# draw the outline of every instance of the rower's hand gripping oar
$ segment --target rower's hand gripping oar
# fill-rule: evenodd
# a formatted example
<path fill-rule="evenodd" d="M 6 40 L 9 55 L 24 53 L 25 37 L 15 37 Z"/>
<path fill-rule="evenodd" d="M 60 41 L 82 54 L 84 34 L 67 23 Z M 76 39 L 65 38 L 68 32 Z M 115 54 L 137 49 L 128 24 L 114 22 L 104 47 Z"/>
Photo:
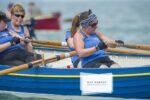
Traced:
<path fill-rule="evenodd" d="M 41 60 L 38 60 L 31 62 L 30 63 L 17 66 L 3 70 L 0 71 L 0 76 L 3 75 L 5 75 L 15 72 L 26 69 L 34 67 L 36 67 L 42 64 L 43 60 L 44 59 L 39 59 Z M 44 60 L 45 62 L 45 64 L 57 61 L 63 59 L 77 55 L 78 54 L 74 51 L 72 52 L 66 53 L 62 53 L 62 54 L 51 57 Z"/>

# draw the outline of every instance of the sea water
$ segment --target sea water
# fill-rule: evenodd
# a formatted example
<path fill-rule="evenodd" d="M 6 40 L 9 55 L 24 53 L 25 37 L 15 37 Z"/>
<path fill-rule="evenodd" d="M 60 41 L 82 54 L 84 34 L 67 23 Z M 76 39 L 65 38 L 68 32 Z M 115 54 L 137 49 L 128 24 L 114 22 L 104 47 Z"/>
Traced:
<path fill-rule="evenodd" d="M 61 30 L 59 31 L 36 31 L 36 32 L 38 39 L 54 40 L 58 40 L 65 41 L 65 32 L 71 27 L 71 23 L 68 23 L 64 21 L 64 20 L 68 18 L 72 18 L 77 14 L 83 11 L 88 11 L 86 10 L 90 9 L 97 15 L 99 23 L 98 24 L 98 30 L 114 40 L 122 40 L 126 42 L 127 43 L 139 43 L 150 44 L 150 22 L 149 24 L 150 18 L 150 1 L 148 0 L 36 0 L 35 4 L 37 5 L 44 14 L 48 14 L 54 12 L 60 12 L 61 14 L 60 25 L 61 23 Z M 0 0 L 0 9 L 4 11 L 5 11 L 8 3 L 13 1 L 11 0 Z M 25 8 L 27 12 L 28 9 L 28 4 L 30 0 L 14 0 L 14 3 L 22 3 Z"/>
<path fill-rule="evenodd" d="M 53 40 L 58 40 L 65 41 L 65 31 L 71 27 L 71 23 L 64 22 L 64 20 L 68 18 L 72 18 L 77 14 L 83 11 L 90 9 L 97 15 L 99 22 L 98 26 L 98 30 L 102 32 L 106 35 L 115 40 L 122 40 L 126 42 L 127 43 L 137 43 L 150 44 L 150 1 L 148 0 L 33 0 L 31 1 L 35 1 L 36 4 L 45 14 L 53 12 L 61 12 L 61 20 L 60 18 L 61 30 L 59 31 L 36 31 L 36 36 L 37 34 L 38 39 Z M 118 100 L 125 100 L 122 98 L 93 98 L 80 96 L 71 96 L 45 95 L 27 94 L 2 92 L 4 91 L 0 92 L 0 100 L 78 100 L 76 99 L 85 100 L 113 100 L 111 99 Z M 7 6 L 9 2 L 12 2 L 12 0 L 0 0 L 0 10 L 5 11 Z M 28 4 L 30 0 L 14 0 L 13 3 L 22 3 L 26 10 L 27 10 Z"/>

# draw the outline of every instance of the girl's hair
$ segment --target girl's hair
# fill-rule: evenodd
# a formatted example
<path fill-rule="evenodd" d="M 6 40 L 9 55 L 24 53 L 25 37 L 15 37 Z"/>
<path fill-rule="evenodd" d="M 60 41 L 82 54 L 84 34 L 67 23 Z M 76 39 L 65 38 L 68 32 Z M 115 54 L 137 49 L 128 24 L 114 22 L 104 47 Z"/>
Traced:
<path fill-rule="evenodd" d="M 89 8 L 89 11 L 86 11 L 82 12 L 74 17 L 72 22 L 71 31 L 71 37 L 73 37 L 77 30 L 77 29 L 80 25 L 80 21 L 87 19 L 88 17 L 92 12 Z"/>
<path fill-rule="evenodd" d="M 17 12 L 23 12 L 25 16 L 25 10 L 21 4 L 16 4 L 12 7 L 11 12 L 11 14 L 13 14 Z"/>

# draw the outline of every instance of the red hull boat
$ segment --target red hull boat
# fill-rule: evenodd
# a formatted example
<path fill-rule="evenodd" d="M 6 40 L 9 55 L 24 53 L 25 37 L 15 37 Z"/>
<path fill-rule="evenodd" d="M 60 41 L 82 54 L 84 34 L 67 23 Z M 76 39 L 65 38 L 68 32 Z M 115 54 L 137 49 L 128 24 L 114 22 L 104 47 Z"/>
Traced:
<path fill-rule="evenodd" d="M 60 26 L 59 19 L 54 17 L 55 18 L 50 18 L 46 19 L 36 20 L 36 24 L 35 29 L 38 30 L 60 30 Z"/>
<path fill-rule="evenodd" d="M 60 15 L 61 17 L 60 13 L 55 13 L 50 16 L 41 16 L 37 18 L 35 18 L 35 29 L 38 30 L 60 30 L 61 29 L 60 24 Z"/>

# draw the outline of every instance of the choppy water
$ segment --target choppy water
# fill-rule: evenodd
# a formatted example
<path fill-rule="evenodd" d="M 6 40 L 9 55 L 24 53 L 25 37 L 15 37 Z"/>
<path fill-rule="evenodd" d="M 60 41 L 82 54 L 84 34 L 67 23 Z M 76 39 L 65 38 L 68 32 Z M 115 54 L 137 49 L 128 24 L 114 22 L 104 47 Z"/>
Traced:
<path fill-rule="evenodd" d="M 99 26 L 98 30 L 102 31 L 104 33 L 108 36 L 113 39 L 120 39 L 130 43 L 141 43 L 150 44 L 150 22 L 149 24 L 150 16 L 150 1 L 148 0 L 70 0 L 36 0 L 36 5 L 40 7 L 43 12 L 46 13 L 54 12 L 58 11 L 62 13 L 61 22 L 62 31 L 58 31 L 50 32 L 54 34 L 49 34 L 49 32 L 43 31 L 41 34 L 38 30 L 36 33 L 38 34 L 38 39 L 47 39 L 60 40 L 64 41 L 65 36 L 65 32 L 69 27 L 70 29 L 70 23 L 68 23 L 64 22 L 64 19 L 72 17 L 76 14 L 83 11 L 90 9 L 92 9 L 94 13 L 98 16 L 99 22 Z M 5 11 L 7 4 L 12 0 L 0 0 L 0 8 Z M 16 0 L 17 3 L 21 2 L 27 10 L 29 0 Z"/>
<path fill-rule="evenodd" d="M 117 98 L 101 97 L 97 97 L 81 96 L 64 96 L 60 95 L 44 94 L 39 94 L 29 93 L 31 94 L 27 93 L 12 92 L 8 92 L 4 91 L 2 93 L 0 90 L 0 100 L 127 100 L 122 98 Z M 127 99 L 130 100 L 144 100 L 142 99 Z"/>
<path fill-rule="evenodd" d="M 37 31 L 36 32 L 38 36 L 38 39 L 45 39 L 60 40 L 64 41 L 65 39 L 65 32 L 69 27 L 70 29 L 70 23 L 68 23 L 64 22 L 64 19 L 72 17 L 76 14 L 83 11 L 90 9 L 92 9 L 95 14 L 97 14 L 99 21 L 99 27 L 98 29 L 113 39 L 120 39 L 130 43 L 141 43 L 150 44 L 150 1 L 148 0 L 35 0 L 37 5 L 38 6 L 39 6 L 44 13 L 49 13 L 57 11 L 60 11 L 62 14 L 61 20 L 61 24 L 62 30 L 58 31 L 52 31 L 50 35 L 49 32 L 45 31 L 41 32 Z M 60 99 L 67 100 L 74 100 L 78 99 L 78 97 L 74 98 L 75 97 L 65 97 L 53 96 L 57 98 L 45 98 L 45 96 L 37 97 L 23 97 L 8 93 L 0 93 L 0 100 L 52 100 L 62 100 Z M 13 1 L 11 0 L 0 0 L 0 10 L 5 10 L 8 3 Z M 15 0 L 14 3 L 22 3 L 26 9 L 28 4 L 29 0 Z M 98 98 L 104 100 L 105 99 L 110 100 L 110 98 Z M 88 97 L 86 98 L 79 98 L 82 99 L 87 99 Z"/>

